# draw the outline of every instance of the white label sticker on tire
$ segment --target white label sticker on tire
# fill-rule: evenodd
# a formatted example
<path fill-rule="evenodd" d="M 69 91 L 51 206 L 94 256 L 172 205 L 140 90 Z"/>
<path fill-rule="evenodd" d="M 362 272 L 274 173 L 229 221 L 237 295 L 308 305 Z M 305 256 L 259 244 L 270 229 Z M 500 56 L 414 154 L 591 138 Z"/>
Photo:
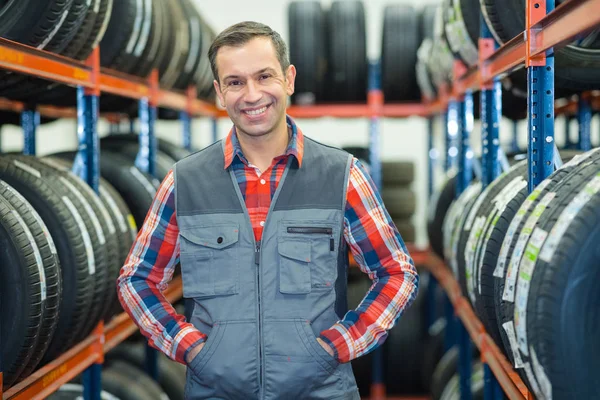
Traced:
<path fill-rule="evenodd" d="M 100 222 L 98 219 L 96 214 L 91 207 L 88 201 L 84 197 L 78 189 L 70 182 L 64 177 L 60 177 L 61 181 L 81 203 L 86 213 L 91 221 L 97 236 L 100 245 L 105 245 L 106 241 Z"/>
<path fill-rule="evenodd" d="M 65 204 L 71 213 L 76 222 L 84 242 L 88 263 L 88 269 L 89 275 L 95 274 L 96 269 L 93 248 L 89 234 L 81 217 L 79 213 L 69 198 L 63 195 L 62 199 Z"/>
<path fill-rule="evenodd" d="M 514 321 L 517 340 L 519 347 L 523 354 L 528 355 L 527 320 L 527 305 L 529 297 L 529 291 L 535 268 L 539 252 L 548 234 L 548 232 L 536 227 L 527 246 L 519 267 L 514 314 Z"/>
<path fill-rule="evenodd" d="M 582 189 L 580 193 L 576 195 L 561 213 L 557 221 L 554 225 L 544 246 L 540 254 L 540 259 L 546 262 L 550 262 L 555 253 L 564 234 L 574 219 L 583 207 L 597 194 L 600 189 L 600 174 L 598 174 Z"/>
<path fill-rule="evenodd" d="M 39 249 L 31 232 L 27 225 L 20 215 L 15 209 L 10 211 L 18 222 L 25 234 L 32 249 L 36 264 L 39 276 L 40 285 L 41 301 L 44 302 L 47 296 L 46 282 L 45 271 L 43 261 Z"/>
<path fill-rule="evenodd" d="M 486 217 L 482 216 L 476 219 L 470 233 L 465 249 L 465 274 L 468 294 L 472 302 L 475 303 L 474 282 L 474 264 L 475 248 L 478 240 L 482 233 L 482 229 L 486 219 Z"/>
<path fill-rule="evenodd" d="M 531 361 L 532 361 L 534 376 L 535 374 L 536 379 L 541 387 L 541 390 L 543 394 L 543 399 L 548 400 L 552 400 L 552 386 L 550 381 L 544 369 L 540 363 L 534 348 L 530 346 Z"/>
<path fill-rule="evenodd" d="M 497 263 L 497 265 L 494 271 L 494 276 L 500 278 L 504 278 L 504 272 L 511 244 L 518 228 L 522 220 L 525 216 L 534 202 L 539 196 L 542 191 L 551 181 L 549 178 L 540 183 L 537 187 L 526 199 L 517 212 L 510 224 L 502 244 Z"/>
<path fill-rule="evenodd" d="M 539 219 L 556 194 L 553 192 L 548 192 L 532 212 L 521 231 L 508 268 L 506 277 L 504 290 L 502 299 L 505 301 L 514 302 L 515 292 L 515 287 L 519 270 L 519 266 L 527 243 L 535 225 L 536 225 Z"/>
<path fill-rule="evenodd" d="M 513 321 L 512 320 L 502 324 L 502 326 L 508 338 L 511 352 L 513 356 L 514 362 L 514 368 L 523 368 L 524 364 L 519 351 L 515 333 Z"/>

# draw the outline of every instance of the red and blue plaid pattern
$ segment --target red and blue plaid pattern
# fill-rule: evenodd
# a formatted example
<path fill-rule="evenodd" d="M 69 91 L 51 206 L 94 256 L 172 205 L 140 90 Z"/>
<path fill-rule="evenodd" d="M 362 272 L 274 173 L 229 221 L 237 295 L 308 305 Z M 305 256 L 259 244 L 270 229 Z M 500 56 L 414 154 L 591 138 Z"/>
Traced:
<path fill-rule="evenodd" d="M 417 295 L 418 276 L 414 264 L 374 185 L 364 167 L 355 157 L 349 176 L 344 223 L 344 236 L 358 265 L 374 282 L 358 308 L 350 311 L 331 328 L 322 332 L 320 338 L 331 346 L 340 362 L 347 362 L 371 351 L 385 340 L 388 331 Z M 151 345 L 175 360 L 184 363 L 188 349 L 206 340 L 206 335 L 200 332 L 175 311 L 162 294 L 172 277 L 174 266 L 179 262 L 179 234 L 174 206 L 174 179 L 171 171 L 162 183 L 118 279 L 119 297 L 125 310 L 139 326 Z M 285 154 L 274 159 L 270 167 L 262 173 L 248 162 L 243 154 L 234 128 L 226 137 L 224 154 L 225 168 L 233 168 L 248 210 L 256 239 L 260 240 L 267 213 L 289 157 L 295 157 L 301 167 L 304 148 L 304 136 L 288 116 L 288 124 L 291 128 L 292 136 Z"/>

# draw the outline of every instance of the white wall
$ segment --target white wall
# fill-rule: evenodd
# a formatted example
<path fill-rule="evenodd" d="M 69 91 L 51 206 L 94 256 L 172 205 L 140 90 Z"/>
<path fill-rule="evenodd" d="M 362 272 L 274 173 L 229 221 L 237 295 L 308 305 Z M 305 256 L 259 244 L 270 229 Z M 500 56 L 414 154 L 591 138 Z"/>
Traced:
<path fill-rule="evenodd" d="M 418 210 L 414 220 L 418 230 L 418 245 L 426 244 L 425 220 L 427 191 L 427 146 L 426 121 L 417 117 L 400 120 L 385 119 L 382 123 L 381 154 L 383 160 L 409 160 L 416 163 L 416 179 L 414 185 L 418 198 Z M 215 2 L 195 0 L 200 11 L 217 32 L 232 24 L 244 20 L 256 20 L 267 24 L 279 32 L 287 40 L 287 8 L 289 1 L 274 0 L 252 1 L 232 0 L 224 2 Z M 297 122 L 307 135 L 322 142 L 338 146 L 349 145 L 368 145 L 369 123 L 367 119 L 346 120 L 326 118 L 315 120 L 301 120 Z M 43 154 L 76 148 L 76 121 L 59 121 L 41 127 L 38 132 L 37 143 L 38 154 Z M 384 4 L 390 4 L 389 0 L 369 0 L 364 2 L 366 6 L 368 37 L 368 53 L 370 58 L 379 57 Z M 211 122 L 203 118 L 193 122 L 194 145 L 201 148 L 211 142 L 212 135 Z M 13 151 L 22 149 L 22 137 L 20 129 L 16 127 L 4 126 L 3 131 L 3 151 Z M 181 125 L 177 122 L 159 122 L 157 126 L 157 135 L 181 144 Z M 229 119 L 222 119 L 219 123 L 219 133 L 222 138 L 226 135 L 231 125 Z M 511 124 L 504 122 L 502 129 L 503 143 L 509 140 L 512 130 Z M 438 120 L 436 127 L 436 144 L 443 154 L 441 128 Z M 403 0 L 418 7 L 426 3 L 436 3 L 436 0 Z M 477 124 L 471 141 L 475 148 L 479 148 L 479 129 Z M 520 129 L 521 146 L 526 146 L 525 124 L 521 124 Z M 108 130 L 108 124 L 101 120 L 99 131 L 103 137 Z M 598 128 L 595 121 L 591 135 L 597 139 Z M 562 123 L 558 126 L 557 139 L 562 132 Z M 439 182 L 441 174 L 439 170 L 436 176 Z M 440 165 L 443 160 L 443 155 L 440 159 Z M 322 3 L 329 4 L 330 0 Z"/>

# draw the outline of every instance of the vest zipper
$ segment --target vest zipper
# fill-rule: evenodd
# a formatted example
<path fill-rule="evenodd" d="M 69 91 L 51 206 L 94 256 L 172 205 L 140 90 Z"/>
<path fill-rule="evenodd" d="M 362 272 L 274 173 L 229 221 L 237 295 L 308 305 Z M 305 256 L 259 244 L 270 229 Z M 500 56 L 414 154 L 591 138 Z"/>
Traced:
<path fill-rule="evenodd" d="M 257 300 L 259 317 L 258 324 L 259 346 L 259 358 L 260 364 L 259 379 L 260 391 L 262 394 L 263 378 L 263 357 L 262 350 L 263 352 L 262 339 L 262 323 L 261 300 L 261 293 L 260 270 L 260 261 L 261 241 L 257 241 L 255 249 L 255 263 L 257 266 L 257 292 L 258 302 Z"/>
<path fill-rule="evenodd" d="M 287 227 L 287 233 L 298 234 L 326 234 L 330 235 L 330 251 L 334 251 L 335 245 L 333 234 L 333 229 L 325 227 Z"/>

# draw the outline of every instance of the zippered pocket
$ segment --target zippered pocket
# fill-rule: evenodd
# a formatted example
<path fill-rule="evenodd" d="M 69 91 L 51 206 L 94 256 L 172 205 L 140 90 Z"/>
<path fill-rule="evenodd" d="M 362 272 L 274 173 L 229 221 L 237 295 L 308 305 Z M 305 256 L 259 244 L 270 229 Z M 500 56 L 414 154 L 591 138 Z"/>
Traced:
<path fill-rule="evenodd" d="M 333 235 L 333 229 L 329 227 L 287 227 L 287 233 L 294 234 L 325 234 L 330 236 L 330 251 L 334 251 L 335 247 L 335 243 Z"/>

